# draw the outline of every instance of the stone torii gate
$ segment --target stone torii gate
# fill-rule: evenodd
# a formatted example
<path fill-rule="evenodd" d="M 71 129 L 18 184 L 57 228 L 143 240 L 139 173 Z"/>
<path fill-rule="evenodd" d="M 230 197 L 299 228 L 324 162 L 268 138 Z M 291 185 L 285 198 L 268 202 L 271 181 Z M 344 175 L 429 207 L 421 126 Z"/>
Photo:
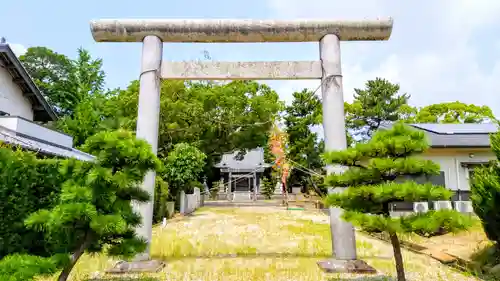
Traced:
<path fill-rule="evenodd" d="M 160 102 L 160 79 L 197 80 L 275 80 L 298 79 L 321 79 L 325 150 L 342 150 L 346 148 L 346 143 L 340 47 L 340 41 L 365 41 L 388 40 L 392 32 L 393 20 L 387 19 L 351 21 L 317 20 L 299 20 L 281 21 L 269 20 L 189 19 L 185 20 L 173 19 L 107 19 L 91 21 L 91 32 L 96 42 L 143 42 L 140 82 L 137 129 L 136 135 L 150 143 L 155 153 L 157 152 Z M 178 62 L 162 61 L 163 42 L 221 43 L 282 42 L 319 42 L 319 60 L 313 61 L 236 62 L 204 62 L 198 61 Z M 345 268 L 345 261 L 353 261 L 357 259 L 353 225 L 343 221 L 340 217 L 342 210 L 335 208 L 330 208 L 330 218 L 334 255 L 338 262 L 326 266 L 342 272 L 341 266 Z M 136 207 L 143 218 L 143 224 L 136 233 L 151 242 L 153 201 Z M 145 177 L 142 187 L 152 195 L 154 194 L 155 172 L 150 172 Z M 137 260 L 149 260 L 149 247 L 145 254 L 138 256 Z M 328 172 L 342 172 L 340 168 L 329 167 Z"/>

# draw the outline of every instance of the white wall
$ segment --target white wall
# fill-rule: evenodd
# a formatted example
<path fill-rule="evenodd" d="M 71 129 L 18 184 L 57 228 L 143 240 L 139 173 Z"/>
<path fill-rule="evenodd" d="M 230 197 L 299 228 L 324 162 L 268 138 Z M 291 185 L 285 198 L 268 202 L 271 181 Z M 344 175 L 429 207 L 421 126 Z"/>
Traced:
<path fill-rule="evenodd" d="M 73 139 L 71 136 L 55 131 L 34 123 L 27 121 L 16 116 L 9 116 L 5 117 L 0 117 L 0 126 L 1 126 L 16 132 L 22 134 L 63 146 L 65 147 L 72 148 L 73 143 Z"/>
<path fill-rule="evenodd" d="M 445 181 L 446 187 L 452 190 L 470 190 L 469 180 L 467 175 L 468 173 L 467 169 L 461 165 L 461 163 L 468 162 L 487 162 L 496 158 L 492 151 L 488 149 L 444 149 L 433 149 L 424 155 L 424 158 L 431 160 L 439 164 L 441 168 L 441 171 L 445 172 Z M 471 152 L 475 157 L 470 157 Z"/>
<path fill-rule="evenodd" d="M 189 214 L 193 212 L 197 209 L 202 206 L 201 194 L 199 188 L 194 188 L 194 193 L 192 194 L 187 194 L 183 191 L 180 192 L 180 198 L 177 199 L 180 200 L 180 214 L 184 215 Z"/>
<path fill-rule="evenodd" d="M 5 68 L 0 68 L 0 110 L 8 113 L 13 116 L 19 116 L 25 118 L 29 120 L 33 120 L 33 112 L 31 103 L 24 97 L 20 88 L 12 81 L 12 77 Z"/>

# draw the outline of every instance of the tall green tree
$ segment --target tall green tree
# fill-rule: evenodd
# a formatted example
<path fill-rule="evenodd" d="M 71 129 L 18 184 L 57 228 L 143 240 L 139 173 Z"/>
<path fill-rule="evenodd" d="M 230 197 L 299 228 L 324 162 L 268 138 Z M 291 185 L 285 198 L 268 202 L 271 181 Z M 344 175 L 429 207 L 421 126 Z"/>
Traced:
<path fill-rule="evenodd" d="M 73 93 L 68 93 L 66 90 L 67 85 L 70 83 L 69 78 L 72 68 L 72 62 L 67 56 L 57 53 L 50 49 L 45 47 L 30 47 L 24 55 L 20 56 L 20 60 L 33 79 L 35 83 L 42 92 L 46 99 L 53 105 L 53 109 L 59 114 L 69 109 L 71 103 L 76 101 L 75 97 Z"/>
<path fill-rule="evenodd" d="M 489 165 L 474 169 L 474 174 L 472 178 L 471 193 L 471 199 L 474 211 L 480 219 L 487 237 L 494 242 L 497 256 L 500 252 L 500 169 L 500 133 L 491 134 L 491 147 L 496 156 L 497 160 L 492 161 Z"/>
<path fill-rule="evenodd" d="M 206 155 L 197 148 L 191 145 L 184 143 L 179 143 L 174 146 L 173 150 L 169 154 L 165 162 L 164 176 L 169 184 L 171 193 L 175 195 L 182 190 L 187 191 L 191 187 L 190 184 L 196 181 L 203 170 L 205 163 Z"/>
<path fill-rule="evenodd" d="M 33 47 L 28 49 L 26 53 L 20 57 L 20 60 L 44 95 L 53 107 L 54 111 L 60 116 L 73 115 L 76 106 L 81 102 L 90 96 L 98 95 L 104 92 L 105 75 L 102 69 L 102 60 L 92 58 L 88 51 L 82 48 L 78 49 L 76 58 L 72 59 L 62 54 L 57 53 L 50 49 L 45 47 Z"/>
<path fill-rule="evenodd" d="M 415 107 L 408 107 L 404 109 L 404 117 L 403 119 L 410 123 L 487 123 L 495 120 L 492 110 L 487 106 L 480 106 L 472 104 L 467 104 L 457 101 L 453 102 L 450 102 L 434 104 L 419 108 Z"/>
<path fill-rule="evenodd" d="M 352 104 L 346 104 L 346 127 L 351 130 L 355 137 L 362 140 L 366 140 L 370 138 L 375 131 L 385 122 L 392 122 L 401 119 L 400 108 L 408 103 L 409 94 L 400 94 L 400 85 L 392 83 L 385 79 L 378 78 L 366 82 L 365 89 L 355 89 L 354 100 Z"/>
<path fill-rule="evenodd" d="M 343 192 L 329 195 L 326 200 L 327 205 L 339 207 L 344 209 L 344 219 L 353 223 L 370 232 L 383 232 L 389 235 L 393 247 L 398 281 L 406 281 L 398 233 L 416 233 L 424 235 L 437 235 L 452 231 L 462 230 L 469 226 L 468 221 L 464 217 L 454 210 L 432 211 L 396 218 L 390 216 L 390 204 L 394 202 L 406 202 L 450 200 L 452 192 L 444 187 L 430 184 L 418 184 L 411 178 L 417 176 L 427 176 L 439 173 L 440 166 L 430 160 L 421 159 L 417 156 L 426 150 L 428 146 L 425 133 L 398 123 L 394 125 L 392 129 L 377 131 L 367 143 L 358 143 L 353 147 L 346 150 L 326 153 L 324 157 L 327 164 L 349 167 L 344 173 L 328 175 L 325 183 L 329 186 L 346 187 Z"/>
<path fill-rule="evenodd" d="M 321 124 L 322 106 L 320 99 L 311 91 L 304 89 L 303 91 L 293 93 L 293 100 L 291 105 L 286 107 L 284 121 L 285 119 L 286 132 L 288 139 L 287 159 L 291 161 L 292 169 L 288 181 L 289 185 L 298 185 L 304 187 L 310 186 L 312 178 L 310 170 L 316 173 L 323 173 L 323 163 L 321 157 L 324 147 L 323 141 L 318 139 L 318 134 L 312 131 L 312 127 Z"/>

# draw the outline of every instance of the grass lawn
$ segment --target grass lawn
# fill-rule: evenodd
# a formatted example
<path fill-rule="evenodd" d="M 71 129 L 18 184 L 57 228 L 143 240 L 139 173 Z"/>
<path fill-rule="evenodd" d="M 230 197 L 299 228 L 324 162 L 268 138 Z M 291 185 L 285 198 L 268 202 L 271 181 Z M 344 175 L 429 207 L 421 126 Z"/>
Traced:
<path fill-rule="evenodd" d="M 222 280 L 226 281 L 283 280 L 392 280 L 395 273 L 392 256 L 392 248 L 383 242 L 358 234 L 357 238 L 358 256 L 380 271 L 379 276 L 368 276 L 341 274 L 325 274 L 317 267 L 316 262 L 331 256 L 331 240 L 327 216 L 319 212 L 309 211 L 287 211 L 279 208 L 265 207 L 246 207 L 242 208 L 202 208 L 193 216 L 180 220 L 170 222 L 166 228 L 156 227 L 153 234 L 152 254 L 153 258 L 165 260 L 168 264 L 162 272 L 145 276 L 135 276 L 133 280 Z M 456 281 L 467 280 L 481 280 L 457 272 L 428 257 L 404 251 L 408 280 L 452 280 Z M 103 276 L 103 271 L 113 265 L 114 261 L 102 255 L 92 257 L 85 255 L 77 265 L 71 280 L 79 281 L 88 280 L 128 280 L 114 276 Z M 56 279 L 52 277 L 39 279 L 45 281 Z"/>

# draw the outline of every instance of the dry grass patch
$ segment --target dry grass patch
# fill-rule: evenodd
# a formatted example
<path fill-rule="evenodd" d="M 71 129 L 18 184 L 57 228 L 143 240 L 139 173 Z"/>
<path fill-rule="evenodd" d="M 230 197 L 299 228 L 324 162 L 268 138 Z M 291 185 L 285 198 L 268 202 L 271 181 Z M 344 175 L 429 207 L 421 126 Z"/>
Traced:
<path fill-rule="evenodd" d="M 277 208 L 204 208 L 191 217 L 169 223 L 166 228 L 155 227 L 153 235 L 152 253 L 153 257 L 167 260 L 167 266 L 161 273 L 138 276 L 133 276 L 136 281 L 170 280 L 249 281 L 266 280 L 281 281 L 290 280 L 319 281 L 348 280 L 369 281 L 394 280 L 395 269 L 392 257 L 392 248 L 386 243 L 357 234 L 358 255 L 381 272 L 381 277 L 340 274 L 325 274 L 317 266 L 317 262 L 331 255 L 331 241 L 329 225 L 317 221 L 324 221 L 325 215 L 319 212 L 297 211 L 287 211 Z M 439 281 L 443 280 L 466 281 L 479 280 L 459 273 L 430 258 L 405 251 L 404 258 L 409 280 L 428 280 Z M 113 261 L 101 255 L 93 257 L 86 256 L 79 262 L 71 279 L 75 281 L 88 281 L 97 272 L 102 272 L 113 265 Z M 106 278 L 100 280 L 128 280 Z M 55 280 L 54 278 L 40 279 L 44 281 Z"/>
<path fill-rule="evenodd" d="M 264 257 L 206 258 L 187 258 L 168 261 L 166 268 L 161 273 L 127 276 L 133 279 L 124 279 L 114 276 L 103 276 L 98 279 L 91 279 L 95 271 L 102 271 L 109 267 L 106 257 L 97 257 L 91 258 L 87 257 L 79 266 L 70 280 L 77 281 L 104 280 L 127 280 L 144 281 L 148 280 L 191 281 L 205 280 L 210 281 L 261 281 L 268 280 L 279 281 L 292 280 L 315 281 L 354 280 L 359 281 L 394 280 L 395 269 L 392 260 L 374 259 L 364 259 L 383 273 L 376 276 L 368 276 L 345 274 L 325 274 L 317 267 L 316 263 L 320 258 L 289 257 L 273 258 Z M 417 281 L 423 280 L 442 281 L 470 281 L 479 279 L 468 277 L 453 271 L 434 261 L 412 254 L 405 254 L 408 280 Z M 56 280 L 55 277 L 42 279 L 43 281 Z"/>
<path fill-rule="evenodd" d="M 474 224 L 468 231 L 464 231 L 454 234 L 449 234 L 427 238 L 416 235 L 408 235 L 401 237 L 405 241 L 412 242 L 427 248 L 439 250 L 464 259 L 471 260 L 475 254 L 483 249 L 492 245 L 491 241 L 486 236 L 479 220 L 474 220 Z"/>
<path fill-rule="evenodd" d="M 327 256 L 331 254 L 331 238 L 329 233 L 328 226 L 312 224 L 306 221 L 294 221 L 286 217 L 286 212 L 279 209 L 273 209 L 265 208 L 265 213 L 261 209 L 247 208 L 236 209 L 230 208 L 222 208 L 199 212 L 197 219 L 191 219 L 184 221 L 173 222 L 164 229 L 159 228 L 155 229 L 152 253 L 154 257 L 163 259 L 185 257 L 202 257 L 224 255 L 281 254 L 307 256 Z"/>

